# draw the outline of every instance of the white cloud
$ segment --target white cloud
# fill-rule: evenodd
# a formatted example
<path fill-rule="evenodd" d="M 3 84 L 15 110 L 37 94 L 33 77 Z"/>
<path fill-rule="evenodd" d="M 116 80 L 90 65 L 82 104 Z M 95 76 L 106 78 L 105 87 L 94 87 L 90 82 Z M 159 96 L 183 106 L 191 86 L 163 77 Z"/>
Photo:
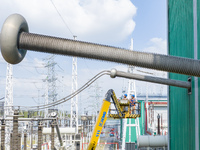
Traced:
<path fill-rule="evenodd" d="M 142 51 L 147 52 L 154 53 L 163 54 L 167 54 L 167 41 L 161 38 L 153 38 L 149 40 L 149 46 L 143 49 Z"/>
<path fill-rule="evenodd" d="M 132 4 L 130 0 L 73 0 L 64 0 L 66 1 L 53 0 L 53 2 L 65 21 L 72 32 L 77 35 L 79 39 L 86 41 L 99 42 L 106 44 L 123 40 L 132 33 L 135 27 L 135 23 L 133 20 L 134 15 L 136 15 L 137 8 Z M 50 0 L 17 0 L 19 1 L 11 0 L 0 0 L 0 18 L 4 19 L 8 16 L 13 13 L 19 13 L 25 17 L 29 25 L 30 30 L 38 33 L 51 34 L 58 36 L 63 36 L 72 38 L 72 36 L 60 17 Z M 3 22 L 1 19 L 0 24 L 0 28 Z"/>

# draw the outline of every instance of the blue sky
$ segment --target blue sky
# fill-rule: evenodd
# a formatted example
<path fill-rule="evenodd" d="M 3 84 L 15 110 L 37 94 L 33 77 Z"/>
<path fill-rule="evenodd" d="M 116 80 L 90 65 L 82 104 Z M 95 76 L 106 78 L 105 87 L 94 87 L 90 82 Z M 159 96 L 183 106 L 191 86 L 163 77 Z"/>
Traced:
<path fill-rule="evenodd" d="M 125 0 L 111 0 L 107 1 L 89 0 L 81 1 L 82 3 L 78 0 L 72 1 L 68 0 L 64 1 L 53 0 L 54 4 L 72 32 L 76 35 L 78 40 L 79 40 L 110 45 L 129 49 L 131 37 L 134 39 L 133 50 L 160 53 L 166 54 L 167 46 L 166 47 L 167 31 L 166 0 L 131 0 L 133 1 Z M 56 11 L 50 0 L 39 1 L 21 0 L 17 1 L 11 0 L 2 0 L 0 3 L 0 28 L 1 28 L 6 17 L 13 13 L 18 13 L 24 16 L 28 23 L 30 32 L 68 38 L 74 38 Z M 13 66 L 14 88 L 14 105 L 37 105 L 38 98 L 42 104 L 44 101 L 44 88 L 45 86 L 42 80 L 45 76 L 46 70 L 44 67 L 45 62 L 44 59 L 50 55 L 29 51 L 22 63 Z M 78 61 L 78 86 L 82 85 L 89 79 L 102 70 L 116 68 L 120 70 L 127 71 L 127 66 L 119 64 L 79 58 Z M 58 99 L 59 99 L 70 94 L 71 88 L 72 57 L 56 56 L 55 60 L 59 66 L 56 67 L 56 74 L 58 79 L 57 83 Z M 116 91 L 117 97 L 121 96 L 121 91 L 123 86 L 127 86 L 128 80 L 122 79 L 111 79 L 108 77 L 104 77 L 98 80 L 98 83 L 101 88 L 101 96 L 104 96 L 108 89 L 112 88 Z M 6 64 L 2 57 L 0 57 L 0 98 L 5 96 L 5 86 Z M 92 101 L 92 97 L 96 94 L 93 93 L 91 89 L 81 94 L 80 104 L 86 103 L 83 107 L 87 107 Z M 146 83 L 136 82 L 137 88 L 140 93 L 144 94 Z M 151 94 L 159 93 L 157 89 L 161 89 L 160 86 L 151 84 L 149 86 L 154 87 L 148 92 Z M 157 76 L 163 76 L 163 73 L 155 72 Z M 69 111 L 69 102 L 65 106 Z M 166 94 L 166 87 L 164 87 L 164 94 Z M 102 101 L 101 97 L 98 101 Z M 151 72 L 155 71 L 147 70 Z"/>
<path fill-rule="evenodd" d="M 161 39 L 166 39 L 167 33 L 167 12 L 166 7 L 167 9 L 166 3 L 167 5 L 166 0 L 132 0 L 133 4 L 138 8 L 136 16 L 134 18 L 136 25 L 135 29 L 133 33 L 134 43 L 134 48 L 140 50 L 147 46 L 148 46 L 149 39 L 156 37 L 163 38 Z"/>

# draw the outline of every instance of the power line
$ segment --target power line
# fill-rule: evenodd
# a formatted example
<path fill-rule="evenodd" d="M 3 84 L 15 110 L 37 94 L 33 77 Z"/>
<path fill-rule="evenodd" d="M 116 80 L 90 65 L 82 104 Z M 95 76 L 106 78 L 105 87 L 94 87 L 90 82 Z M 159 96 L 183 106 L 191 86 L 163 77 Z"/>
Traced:
<path fill-rule="evenodd" d="M 0 98 L 0 100 L 2 100 L 6 98 L 4 97 L 2 98 Z"/>
<path fill-rule="evenodd" d="M 70 29 L 66 22 L 63 18 L 61 14 L 59 12 L 57 8 L 53 2 L 54 1 L 50 0 L 55 9 L 62 20 L 65 25 L 68 29 L 72 35 L 73 37 L 74 35 Z"/>

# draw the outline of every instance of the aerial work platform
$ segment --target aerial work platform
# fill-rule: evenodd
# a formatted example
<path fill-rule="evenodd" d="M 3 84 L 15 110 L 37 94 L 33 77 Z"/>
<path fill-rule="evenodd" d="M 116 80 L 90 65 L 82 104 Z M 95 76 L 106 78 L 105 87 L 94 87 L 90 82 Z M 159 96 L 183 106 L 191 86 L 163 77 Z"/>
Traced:
<path fill-rule="evenodd" d="M 140 103 L 137 102 L 136 101 L 134 106 L 131 105 L 129 100 L 118 100 L 113 90 L 111 88 L 106 94 L 106 95 L 99 113 L 99 115 L 97 119 L 96 124 L 93 130 L 92 136 L 89 143 L 87 150 L 94 150 L 96 147 L 103 127 L 107 119 L 107 117 L 118 118 L 124 119 L 125 118 L 131 118 L 136 119 L 134 118 L 140 117 Z M 114 109 L 111 108 L 111 103 L 115 104 L 114 105 Z M 134 109 L 132 108 L 135 107 Z M 113 113 L 114 111 L 114 115 Z M 136 108 L 138 109 L 135 109 Z"/>
<path fill-rule="evenodd" d="M 124 100 L 122 99 L 118 100 L 115 95 L 114 91 L 112 91 L 112 97 L 111 95 L 113 102 L 113 103 L 115 107 L 113 109 L 112 105 L 110 105 L 108 113 L 108 117 L 116 119 L 123 118 L 128 118 L 137 119 L 135 118 L 140 117 L 141 113 L 140 111 L 141 109 L 141 104 L 139 102 L 135 102 L 134 106 L 131 106 L 130 100 L 126 99 L 128 100 Z"/>
<path fill-rule="evenodd" d="M 135 102 L 135 106 L 132 106 L 132 109 L 130 105 L 131 105 L 129 100 L 118 100 L 118 102 L 117 102 L 119 106 L 122 109 L 120 110 L 125 110 L 123 111 L 122 111 L 123 117 L 119 117 L 121 116 L 116 112 L 116 109 L 112 109 L 110 106 L 108 117 L 116 119 L 123 118 L 129 118 L 136 119 L 136 118 L 141 116 L 141 111 L 140 113 L 141 107 L 141 103 L 139 102 Z"/>

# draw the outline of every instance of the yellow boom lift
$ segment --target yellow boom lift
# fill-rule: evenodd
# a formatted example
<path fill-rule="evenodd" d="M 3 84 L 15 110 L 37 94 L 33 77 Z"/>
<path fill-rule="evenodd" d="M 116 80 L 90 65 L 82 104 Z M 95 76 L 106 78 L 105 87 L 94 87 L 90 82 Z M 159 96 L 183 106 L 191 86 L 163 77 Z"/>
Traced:
<path fill-rule="evenodd" d="M 132 110 L 134 111 L 132 108 L 131 110 L 130 101 L 128 100 L 120 100 L 118 101 L 114 92 L 111 88 L 106 94 L 105 98 L 103 101 L 102 107 L 101 108 L 93 131 L 92 136 L 89 143 L 87 150 L 95 150 L 99 138 L 103 127 L 107 119 L 107 116 L 113 118 L 134 118 L 140 117 L 140 107 L 141 109 L 140 103 L 137 102 L 138 105 L 137 109 L 137 113 L 133 114 L 135 113 L 132 114 Z M 111 100 L 112 100 L 115 107 L 115 109 L 117 113 L 113 114 L 109 113 L 110 112 L 113 110 L 109 109 L 111 104 Z"/>

